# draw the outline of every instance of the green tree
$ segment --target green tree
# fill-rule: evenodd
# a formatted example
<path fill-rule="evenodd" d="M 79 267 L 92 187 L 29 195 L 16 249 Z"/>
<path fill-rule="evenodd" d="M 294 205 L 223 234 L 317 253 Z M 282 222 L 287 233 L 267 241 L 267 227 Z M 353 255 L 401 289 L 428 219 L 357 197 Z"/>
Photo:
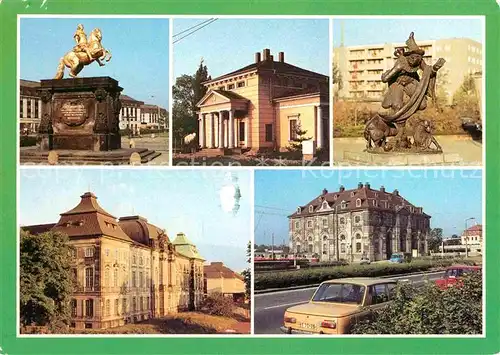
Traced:
<path fill-rule="evenodd" d="M 251 267 L 247 267 L 242 273 L 244 277 L 245 285 L 245 291 L 247 299 L 250 299 L 251 295 Z M 251 249 L 251 243 L 249 240 L 247 247 L 247 263 L 251 265 L 252 264 Z"/>
<path fill-rule="evenodd" d="M 477 92 L 474 76 L 470 75 L 466 75 L 460 87 L 455 93 L 453 97 L 453 104 L 457 110 L 460 118 L 464 117 L 468 117 L 476 120 L 480 119 L 480 112 L 479 108 L 480 102 Z"/>
<path fill-rule="evenodd" d="M 439 247 L 441 246 L 443 238 L 443 232 L 442 228 L 433 228 L 430 233 L 430 235 L 428 241 L 428 249 L 431 251 L 435 252 L 439 251 Z"/>
<path fill-rule="evenodd" d="M 291 140 L 288 147 L 287 148 L 288 151 L 294 153 L 301 153 L 302 151 L 302 141 L 306 141 L 311 139 L 311 137 L 307 137 L 307 130 L 302 130 L 301 126 L 299 122 L 298 121 L 295 127 L 295 138 Z"/>
<path fill-rule="evenodd" d="M 362 321 L 353 326 L 352 332 L 356 334 L 480 334 L 482 330 L 482 278 L 480 273 L 466 275 L 462 280 L 463 284 L 441 290 L 431 281 L 420 289 L 411 284 L 402 284 L 397 287 L 393 302 L 382 308 L 371 312 L 370 318 Z"/>
<path fill-rule="evenodd" d="M 174 142 L 180 142 L 186 134 L 196 133 L 198 137 L 198 119 L 196 113 L 197 109 L 196 105 L 206 93 L 207 89 L 202 83 L 212 78 L 208 74 L 208 69 L 202 59 L 196 72 L 192 75 L 185 74 L 177 78 L 173 90 L 173 105 L 172 109 L 173 113 L 173 134 Z"/>
<path fill-rule="evenodd" d="M 62 329 L 69 323 L 70 315 L 70 297 L 74 286 L 74 282 L 70 267 L 71 259 L 71 248 L 68 244 L 69 239 L 65 234 L 49 232 L 33 235 L 25 231 L 21 231 L 20 242 L 20 319 L 23 326 L 29 325 L 48 326 L 53 330 Z"/>
<path fill-rule="evenodd" d="M 339 69 L 337 63 L 334 62 L 332 66 L 332 76 L 334 89 L 334 93 L 335 97 L 338 97 L 338 93 L 343 87 L 343 79 Z"/>

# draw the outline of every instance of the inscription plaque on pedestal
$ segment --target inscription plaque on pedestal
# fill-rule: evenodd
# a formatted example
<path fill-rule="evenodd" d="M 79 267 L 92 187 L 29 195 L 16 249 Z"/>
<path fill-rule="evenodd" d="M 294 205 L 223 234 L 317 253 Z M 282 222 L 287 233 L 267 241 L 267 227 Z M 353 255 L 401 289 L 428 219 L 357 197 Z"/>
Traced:
<path fill-rule="evenodd" d="M 117 149 L 121 148 L 121 140 L 119 130 L 119 114 L 121 106 L 119 97 L 122 90 L 117 81 L 109 77 L 92 77 L 88 78 L 81 78 L 42 80 L 40 90 L 42 101 L 42 117 L 39 130 L 40 146 L 42 150 L 62 149 L 77 150 L 104 151 Z"/>

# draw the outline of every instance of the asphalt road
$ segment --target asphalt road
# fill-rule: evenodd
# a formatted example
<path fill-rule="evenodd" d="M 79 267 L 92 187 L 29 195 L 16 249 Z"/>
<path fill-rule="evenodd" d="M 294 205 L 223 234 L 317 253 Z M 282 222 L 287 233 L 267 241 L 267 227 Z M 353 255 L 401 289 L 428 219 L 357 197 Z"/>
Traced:
<path fill-rule="evenodd" d="M 279 328 L 282 325 L 284 312 L 289 307 L 300 304 L 307 303 L 316 289 L 316 287 L 302 289 L 281 291 L 254 295 L 255 308 L 254 319 L 254 328 L 255 334 L 282 334 Z M 441 272 L 425 274 L 409 275 L 392 278 L 403 281 L 408 281 L 418 286 L 423 285 L 426 279 L 433 281 L 440 278 L 445 274 L 442 270 Z"/>

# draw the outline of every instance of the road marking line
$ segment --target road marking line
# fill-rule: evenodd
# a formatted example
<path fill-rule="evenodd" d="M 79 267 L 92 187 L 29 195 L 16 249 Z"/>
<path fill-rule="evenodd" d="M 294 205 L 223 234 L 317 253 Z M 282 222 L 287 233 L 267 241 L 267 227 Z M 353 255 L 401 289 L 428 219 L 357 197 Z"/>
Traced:
<path fill-rule="evenodd" d="M 263 308 L 263 310 L 271 309 L 275 308 L 279 308 L 287 306 L 301 304 L 309 302 L 307 300 L 305 301 L 297 302 L 285 304 L 273 306 L 271 306 Z"/>

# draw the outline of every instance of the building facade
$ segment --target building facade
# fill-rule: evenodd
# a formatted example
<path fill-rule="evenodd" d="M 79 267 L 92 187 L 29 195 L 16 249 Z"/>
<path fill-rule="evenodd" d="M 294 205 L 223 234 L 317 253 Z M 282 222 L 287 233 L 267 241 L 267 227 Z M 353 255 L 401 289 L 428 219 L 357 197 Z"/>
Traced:
<path fill-rule="evenodd" d="M 208 81 L 204 83 L 208 93 L 196 104 L 199 110 L 199 144 L 202 149 L 229 149 L 276 150 L 285 151 L 292 140 L 296 138 L 298 129 L 306 131 L 307 138 L 314 140 L 318 148 L 327 148 L 329 139 L 329 76 L 303 69 L 285 62 L 284 52 L 280 52 L 276 62 L 268 49 L 264 49 L 263 53 L 256 52 L 254 62 L 250 65 Z"/>
<path fill-rule="evenodd" d="M 466 229 L 463 233 L 461 237 L 461 244 L 464 246 L 468 246 L 471 251 L 481 252 L 483 249 L 483 244 L 482 225 L 478 224 L 473 226 Z"/>
<path fill-rule="evenodd" d="M 19 114 L 19 125 L 21 134 L 32 134 L 37 133 L 41 118 L 41 98 L 37 91 L 40 86 L 39 82 L 24 80 L 20 80 L 20 91 Z"/>
<path fill-rule="evenodd" d="M 71 298 L 71 326 L 78 329 L 89 328 L 105 329 L 181 311 L 198 309 L 203 296 L 203 260 L 196 248 L 181 232 L 172 243 L 164 230 L 148 222 L 145 218 L 138 216 L 122 217 L 118 219 L 107 212 L 99 205 L 94 194 L 87 192 L 81 196 L 81 202 L 74 208 L 62 214 L 58 223 L 39 226 L 27 226 L 22 228 L 32 233 L 39 233 L 50 230 L 63 233 L 69 236 L 72 249 L 72 272 L 77 283 Z"/>
<path fill-rule="evenodd" d="M 342 88 L 334 88 L 339 98 L 344 99 L 370 100 L 381 101 L 387 85 L 381 81 L 382 73 L 392 68 L 396 58 L 394 54 L 396 48 L 405 48 L 405 43 L 387 43 L 382 44 L 351 46 L 341 46 L 334 48 L 334 64 L 338 67 L 342 80 Z M 476 41 L 466 38 L 450 38 L 452 39 L 428 40 L 418 40 L 419 47 L 425 51 L 424 57 L 425 63 L 433 65 L 439 58 L 443 58 L 447 61 L 438 74 L 438 83 L 444 90 L 449 104 L 451 104 L 454 94 L 462 84 L 466 75 L 472 75 L 482 72 L 483 59 L 482 44 Z"/>
<path fill-rule="evenodd" d="M 127 95 L 121 94 L 120 99 L 122 106 L 119 116 L 120 129 L 130 129 L 132 133 L 139 134 L 141 129 L 155 129 L 168 130 L 168 111 L 160 106 L 147 104 L 142 101 L 137 100 Z M 21 134 L 36 134 L 41 120 L 41 99 L 38 90 L 41 87 L 39 82 L 20 79 L 19 125 Z"/>
<path fill-rule="evenodd" d="M 430 233 L 430 216 L 424 213 L 422 207 L 416 207 L 401 196 L 398 191 L 387 192 L 383 186 L 378 190 L 371 189 L 370 184 L 364 184 L 360 183 L 357 188 L 348 190 L 341 186 L 338 192 L 329 193 L 326 189 L 318 196 L 304 206 L 299 206 L 296 212 L 289 216 L 289 241 L 291 253 L 309 258 L 318 258 L 323 261 L 345 260 L 349 262 L 357 262 L 364 255 L 374 261 L 389 259 L 392 253 L 399 252 L 417 253 L 419 255 L 427 255 L 428 251 L 427 240 Z"/>
<path fill-rule="evenodd" d="M 205 294 L 217 293 L 221 293 L 226 296 L 230 297 L 236 302 L 242 302 L 245 298 L 245 286 L 244 277 L 225 266 L 222 262 L 212 262 L 204 267 Z"/>

